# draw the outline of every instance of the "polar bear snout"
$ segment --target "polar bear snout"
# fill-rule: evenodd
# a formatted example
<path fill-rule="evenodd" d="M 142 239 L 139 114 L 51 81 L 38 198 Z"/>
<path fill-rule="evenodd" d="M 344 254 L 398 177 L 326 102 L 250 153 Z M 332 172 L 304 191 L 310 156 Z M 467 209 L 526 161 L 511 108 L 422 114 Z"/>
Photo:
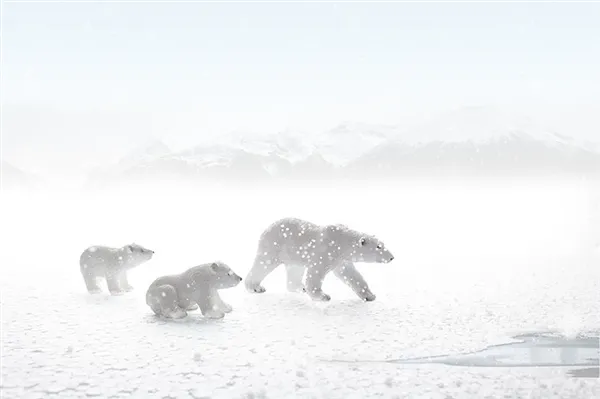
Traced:
<path fill-rule="evenodd" d="M 394 257 L 392 253 L 387 250 L 382 253 L 383 263 L 389 263 L 393 261 L 394 259 Z"/>
<path fill-rule="evenodd" d="M 227 277 L 225 280 L 227 281 L 223 281 L 223 288 L 229 288 L 237 286 L 242 281 L 242 277 L 240 276 L 236 273 L 232 271 L 227 272 Z"/>

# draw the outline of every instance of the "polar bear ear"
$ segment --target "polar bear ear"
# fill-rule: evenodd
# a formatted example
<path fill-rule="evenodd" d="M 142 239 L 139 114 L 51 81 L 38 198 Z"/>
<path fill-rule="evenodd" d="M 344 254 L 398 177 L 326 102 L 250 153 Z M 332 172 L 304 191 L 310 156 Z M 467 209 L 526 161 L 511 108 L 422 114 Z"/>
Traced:
<path fill-rule="evenodd" d="M 132 245 L 128 245 L 126 248 L 127 252 L 129 253 L 133 253 L 134 249 Z"/>
<path fill-rule="evenodd" d="M 217 263 L 213 262 L 210 266 L 210 267 L 213 272 L 217 272 L 219 267 L 219 265 Z"/>

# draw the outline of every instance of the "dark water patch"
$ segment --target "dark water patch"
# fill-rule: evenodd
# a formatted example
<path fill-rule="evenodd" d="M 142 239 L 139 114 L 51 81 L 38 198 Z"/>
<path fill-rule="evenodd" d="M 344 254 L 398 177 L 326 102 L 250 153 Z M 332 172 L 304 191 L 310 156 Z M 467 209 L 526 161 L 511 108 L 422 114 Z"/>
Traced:
<path fill-rule="evenodd" d="M 586 368 L 570 370 L 567 374 L 568 375 L 572 377 L 583 378 L 600 378 L 600 367 L 593 367 L 591 368 Z"/>
<path fill-rule="evenodd" d="M 455 354 L 449 354 L 433 356 L 369 361 L 351 361 L 333 360 L 333 362 L 356 363 L 385 363 L 409 365 L 441 364 L 451 366 L 474 367 L 505 367 L 562 367 L 569 368 L 568 375 L 574 377 L 583 377 L 587 378 L 598 377 L 598 371 L 600 367 L 600 337 L 596 334 L 591 335 L 581 334 L 573 338 L 567 337 L 551 332 L 521 334 L 511 338 L 518 341 L 489 346 L 479 351 Z"/>

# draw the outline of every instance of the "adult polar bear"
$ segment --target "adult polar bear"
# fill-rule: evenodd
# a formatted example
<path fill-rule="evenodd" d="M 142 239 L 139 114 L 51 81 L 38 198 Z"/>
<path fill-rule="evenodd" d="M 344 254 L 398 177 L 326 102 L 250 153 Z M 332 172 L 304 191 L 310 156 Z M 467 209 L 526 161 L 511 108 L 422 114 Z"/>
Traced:
<path fill-rule="evenodd" d="M 287 290 L 292 291 L 305 291 L 315 301 L 328 301 L 332 298 L 321 289 L 325 276 L 331 271 L 349 286 L 363 301 L 373 301 L 376 297 L 370 290 L 365 280 L 355 267 L 354 262 L 377 263 L 389 263 L 395 258 L 376 237 L 353 230 L 344 225 L 330 225 L 322 226 L 296 218 L 284 218 L 272 223 L 261 235 L 254 263 L 245 280 L 246 289 L 250 292 L 259 293 L 266 292 L 261 283 L 265 277 L 281 264 L 285 264 L 287 276 Z M 306 270 L 305 286 L 303 286 L 302 279 Z"/>

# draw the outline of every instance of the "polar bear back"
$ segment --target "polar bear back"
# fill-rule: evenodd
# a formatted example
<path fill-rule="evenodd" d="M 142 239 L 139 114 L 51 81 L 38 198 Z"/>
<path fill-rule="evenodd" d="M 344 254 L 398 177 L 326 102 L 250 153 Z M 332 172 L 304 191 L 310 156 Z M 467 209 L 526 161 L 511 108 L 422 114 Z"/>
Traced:
<path fill-rule="evenodd" d="M 361 234 L 342 225 L 321 225 L 295 218 L 284 218 L 273 223 L 265 230 L 261 236 L 259 244 L 259 253 L 261 250 L 263 256 L 272 258 L 284 263 L 315 264 L 333 260 L 340 261 L 351 258 L 357 242 L 360 238 Z"/>
<path fill-rule="evenodd" d="M 80 266 L 82 270 L 86 269 L 101 273 L 106 270 L 118 268 L 123 262 L 125 258 L 124 251 L 120 248 L 114 248 L 103 246 L 94 246 L 86 249 L 80 256 Z"/>
<path fill-rule="evenodd" d="M 187 282 L 183 276 L 183 272 L 182 274 L 167 275 L 156 278 L 150 285 L 149 288 L 152 288 L 164 285 L 170 285 L 177 289 L 181 287 L 183 284 L 187 284 Z"/>
<path fill-rule="evenodd" d="M 154 251 L 148 249 L 134 243 L 123 247 L 117 248 L 102 246 L 93 246 L 86 249 L 80 256 L 80 271 L 88 273 L 99 274 L 101 275 L 107 272 L 117 272 L 133 268 L 149 260 L 153 257 Z"/>
<path fill-rule="evenodd" d="M 192 267 L 179 274 L 175 274 L 159 277 L 152 282 L 149 288 L 157 287 L 163 285 L 169 285 L 174 287 L 178 292 L 185 291 L 192 289 L 202 288 L 210 290 L 218 287 L 222 283 L 229 283 L 229 280 L 237 282 L 238 276 L 232 272 L 232 276 L 228 276 L 226 272 L 231 272 L 230 268 L 222 262 L 212 262 Z M 219 265 L 219 274 L 211 268 L 215 263 Z"/>

